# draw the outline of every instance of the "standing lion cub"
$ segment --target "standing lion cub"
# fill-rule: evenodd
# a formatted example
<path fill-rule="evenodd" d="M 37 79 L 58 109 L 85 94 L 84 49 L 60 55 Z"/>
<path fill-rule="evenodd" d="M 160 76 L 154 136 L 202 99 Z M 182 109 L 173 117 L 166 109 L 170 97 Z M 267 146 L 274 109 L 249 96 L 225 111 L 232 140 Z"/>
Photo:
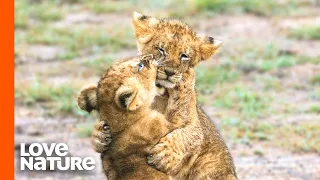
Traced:
<path fill-rule="evenodd" d="M 167 88 L 167 93 L 161 96 L 157 96 L 152 106 L 156 110 L 165 116 L 170 123 L 181 126 L 164 136 L 149 152 L 148 163 L 152 165 L 156 168 L 178 179 L 237 179 L 234 165 L 229 151 L 224 141 L 216 128 L 202 110 L 196 104 L 196 94 L 194 89 L 194 68 L 201 62 L 209 59 L 214 55 L 221 45 L 221 41 L 215 40 L 214 38 L 206 36 L 200 36 L 184 23 L 175 19 L 157 19 L 153 17 L 143 15 L 138 13 L 134 13 L 133 22 L 139 52 L 142 54 L 152 54 L 159 58 L 164 59 L 162 67 L 158 68 L 157 78 L 156 82 L 161 86 Z M 108 145 L 113 137 L 108 131 L 108 126 L 101 122 L 96 125 L 93 134 L 93 144 L 97 152 L 103 152 L 108 149 Z M 184 84 L 186 81 L 193 82 L 189 84 Z"/>

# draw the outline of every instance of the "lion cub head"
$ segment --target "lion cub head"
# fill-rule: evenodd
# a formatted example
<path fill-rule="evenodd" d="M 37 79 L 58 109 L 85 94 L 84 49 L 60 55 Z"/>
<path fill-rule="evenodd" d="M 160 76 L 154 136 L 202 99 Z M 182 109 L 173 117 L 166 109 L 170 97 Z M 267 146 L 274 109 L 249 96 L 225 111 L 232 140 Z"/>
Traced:
<path fill-rule="evenodd" d="M 209 59 L 212 55 L 216 53 L 217 49 L 221 46 L 222 42 L 211 37 L 197 35 L 187 24 L 175 19 L 157 19 L 153 17 L 147 16 L 134 12 L 133 19 L 133 23 L 139 52 L 142 54 L 153 54 L 164 59 L 164 66 L 158 69 L 157 83 L 167 88 L 171 88 L 175 86 L 176 83 L 180 81 L 182 77 L 181 74 L 187 71 L 188 68 L 192 68 L 202 61 Z"/>
<path fill-rule="evenodd" d="M 100 79 L 97 86 L 93 86 L 83 89 L 78 96 L 78 106 L 83 110 L 89 112 L 96 110 L 99 112 L 101 120 L 105 120 L 110 126 L 115 125 L 120 125 L 128 122 L 125 122 L 126 118 L 126 114 L 132 114 L 131 111 L 142 111 L 145 109 L 150 107 L 157 93 L 157 89 L 155 84 L 157 71 L 157 61 L 154 60 L 152 54 L 125 60 L 114 63 Z"/>

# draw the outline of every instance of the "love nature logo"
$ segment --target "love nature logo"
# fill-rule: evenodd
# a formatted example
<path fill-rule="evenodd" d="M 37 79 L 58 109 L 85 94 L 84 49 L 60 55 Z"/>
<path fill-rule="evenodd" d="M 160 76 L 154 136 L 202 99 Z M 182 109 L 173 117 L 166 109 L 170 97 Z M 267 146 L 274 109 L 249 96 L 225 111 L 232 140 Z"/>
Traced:
<path fill-rule="evenodd" d="M 50 143 L 50 145 L 47 143 L 33 143 L 28 146 L 27 147 L 25 143 L 21 143 L 20 164 L 20 169 L 23 170 L 32 170 L 30 171 L 37 170 L 59 170 L 63 171 L 70 170 L 81 170 L 79 171 L 88 170 L 93 170 L 95 167 L 95 160 L 91 157 L 86 157 L 82 158 L 78 157 L 67 157 L 69 148 L 65 143 Z"/>

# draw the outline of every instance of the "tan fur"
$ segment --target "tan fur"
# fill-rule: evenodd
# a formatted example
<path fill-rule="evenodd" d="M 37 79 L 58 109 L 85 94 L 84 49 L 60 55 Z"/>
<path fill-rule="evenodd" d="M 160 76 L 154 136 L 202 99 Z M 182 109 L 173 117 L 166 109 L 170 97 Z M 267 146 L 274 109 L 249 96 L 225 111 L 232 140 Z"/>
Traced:
<path fill-rule="evenodd" d="M 163 68 L 159 68 L 157 79 L 158 83 L 168 88 L 172 88 L 176 82 L 180 81 L 182 73 L 186 71 L 188 68 L 192 68 L 201 62 L 201 61 L 209 59 L 218 49 L 221 45 L 221 41 L 215 39 L 211 37 L 197 35 L 191 28 L 181 21 L 173 19 L 166 19 L 158 20 L 152 17 L 146 16 L 138 13 L 134 13 L 133 22 L 139 52 L 142 54 L 155 54 L 158 58 L 162 57 L 165 60 Z M 181 59 L 182 54 L 188 55 L 189 59 L 182 61 Z M 159 48 L 164 49 L 164 54 L 159 53 Z M 169 76 L 165 73 L 166 71 L 172 73 Z"/>
<path fill-rule="evenodd" d="M 148 163 L 154 165 L 158 169 L 170 175 L 176 179 L 237 179 L 231 156 L 223 140 L 218 132 L 215 128 L 209 121 L 203 121 L 208 118 L 197 108 L 196 101 L 194 70 L 191 68 L 183 74 L 183 81 L 181 81 L 173 88 L 168 90 L 169 99 L 165 115 L 168 121 L 180 128 L 173 131 L 161 139 L 159 143 L 150 151 L 151 155 L 148 159 Z"/>
<path fill-rule="evenodd" d="M 156 88 L 155 84 L 157 69 L 155 64 L 148 60 L 148 64 L 138 73 L 138 64 L 146 59 L 140 57 L 122 61 L 114 64 L 101 78 L 98 83 L 97 87 L 93 86 L 82 90 L 78 98 L 78 104 L 80 108 L 86 111 L 97 110 L 102 121 L 104 121 L 110 126 L 110 130 L 113 140 L 109 146 L 108 150 L 104 152 L 103 161 L 104 169 L 109 179 L 170 179 L 169 176 L 153 168 L 147 164 L 146 155 L 150 150 L 159 140 L 163 136 L 167 134 L 172 126 L 168 123 L 163 115 L 150 108 L 153 100 L 156 94 Z"/>
<path fill-rule="evenodd" d="M 231 156 L 223 140 L 217 130 L 200 108 L 196 107 L 196 94 L 194 90 L 194 84 L 193 68 L 202 61 L 208 59 L 214 54 L 221 45 L 221 41 L 217 41 L 210 37 L 200 36 L 195 33 L 192 29 L 185 24 L 177 20 L 168 19 L 158 20 L 154 18 L 135 13 L 133 20 L 138 47 L 141 54 L 153 54 L 158 58 L 164 59 L 163 66 L 158 69 L 157 78 L 157 83 L 169 89 L 167 94 L 156 98 L 153 104 L 153 108 L 167 117 L 170 122 L 180 127 L 162 138 L 158 144 L 150 151 L 151 155 L 148 159 L 149 163 L 153 164 L 158 169 L 178 179 L 237 179 Z M 193 82 L 192 86 L 185 85 L 181 86 L 189 78 L 189 82 Z M 182 58 L 181 54 L 187 54 L 188 59 Z M 159 48 L 163 49 L 164 53 L 159 52 Z"/>
<path fill-rule="evenodd" d="M 196 94 L 194 90 L 194 83 L 192 87 L 187 85 L 182 88 L 178 85 L 175 89 L 168 89 L 169 93 L 169 97 L 168 102 L 155 100 L 155 109 L 162 110 L 163 113 L 175 123 L 182 123 L 181 128 L 174 131 L 162 138 L 159 144 L 152 149 L 153 159 L 158 159 L 155 164 L 157 168 L 172 175 L 182 179 L 231 179 L 236 179 L 235 169 L 229 152 L 223 140 L 215 128 L 204 114 L 196 105 Z M 170 88 L 177 85 L 184 78 L 194 78 L 190 73 L 195 66 L 202 61 L 208 59 L 214 54 L 220 46 L 222 42 L 209 37 L 197 35 L 192 29 L 185 24 L 177 20 L 164 19 L 157 22 L 159 23 L 150 25 L 149 19 L 155 19 L 151 17 L 145 17 L 136 13 L 133 21 L 136 37 L 148 36 L 150 40 L 146 43 L 142 43 L 137 40 L 139 49 L 142 54 L 147 53 L 157 54 L 165 59 L 164 67 L 159 69 L 157 77 L 157 81 L 163 86 Z M 186 61 L 182 61 L 181 56 L 182 53 L 188 54 L 189 59 Z M 158 53 L 156 47 L 160 47 L 165 50 L 164 56 Z M 168 104 L 165 112 L 162 103 Z M 164 71 L 175 72 L 169 76 Z"/>

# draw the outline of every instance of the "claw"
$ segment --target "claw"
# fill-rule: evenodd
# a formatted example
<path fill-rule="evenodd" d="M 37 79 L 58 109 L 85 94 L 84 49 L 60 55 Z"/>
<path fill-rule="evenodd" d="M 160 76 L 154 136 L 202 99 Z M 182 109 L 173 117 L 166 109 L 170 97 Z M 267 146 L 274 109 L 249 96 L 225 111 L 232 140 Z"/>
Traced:
<path fill-rule="evenodd" d="M 108 147 L 108 146 L 111 142 L 111 134 L 109 126 L 103 121 L 100 121 L 95 124 L 94 129 L 92 133 L 92 142 L 94 150 L 100 153 L 104 152 Z"/>

